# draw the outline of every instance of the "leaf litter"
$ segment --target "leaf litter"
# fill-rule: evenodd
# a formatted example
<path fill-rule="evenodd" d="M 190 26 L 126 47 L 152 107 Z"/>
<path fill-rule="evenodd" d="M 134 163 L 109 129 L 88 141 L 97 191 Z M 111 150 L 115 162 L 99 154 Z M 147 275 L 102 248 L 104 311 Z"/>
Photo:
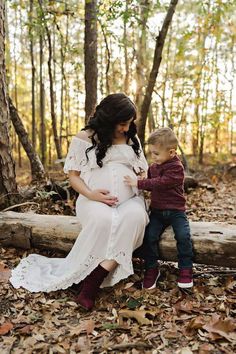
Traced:
<path fill-rule="evenodd" d="M 162 273 L 157 288 L 149 291 L 142 290 L 140 286 L 143 270 L 140 263 L 134 264 L 135 274 L 112 288 L 106 288 L 101 290 L 94 309 L 90 312 L 85 312 L 74 301 L 74 291 L 70 289 L 49 293 L 42 293 L 32 294 L 23 289 L 14 289 L 9 283 L 10 269 L 16 266 L 22 257 L 34 252 L 53 257 L 62 255 L 49 251 L 36 250 L 24 251 L 11 248 L 5 249 L 1 247 L 0 279 L 0 353 L 14 353 L 18 354 L 39 353 L 105 353 L 190 354 L 233 354 L 236 350 L 236 270 L 232 270 L 221 267 L 195 265 L 195 273 L 194 286 L 192 290 L 181 290 L 176 287 L 177 264 L 169 262 L 163 262 L 161 267 Z M 236 184 L 234 180 L 227 183 L 220 180 L 215 187 L 214 192 L 199 188 L 192 191 L 188 196 L 189 218 L 194 221 L 198 220 L 211 221 L 215 220 L 236 224 L 236 211 L 232 206 L 236 193 Z"/>

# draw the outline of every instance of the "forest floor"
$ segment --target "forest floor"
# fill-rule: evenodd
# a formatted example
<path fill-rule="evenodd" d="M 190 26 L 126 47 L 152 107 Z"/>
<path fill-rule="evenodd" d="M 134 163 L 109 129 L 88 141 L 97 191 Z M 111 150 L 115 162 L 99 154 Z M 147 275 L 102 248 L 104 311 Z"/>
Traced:
<path fill-rule="evenodd" d="M 236 270 L 219 267 L 213 267 L 196 264 L 194 268 L 194 286 L 192 290 L 184 291 L 177 288 L 176 284 L 177 268 L 175 263 L 163 262 L 161 268 L 161 277 L 156 289 L 147 292 L 139 288 L 142 270 L 139 264 L 135 264 L 135 274 L 112 288 L 102 289 L 94 309 L 90 312 L 84 312 L 74 301 L 74 291 L 70 289 L 49 293 L 32 294 L 23 289 L 14 289 L 8 282 L 10 270 L 17 265 L 21 258 L 33 252 L 49 256 L 63 256 L 56 253 L 36 249 L 28 251 L 1 248 L 0 277 L 0 353 L 26 353 L 101 353 L 204 354 L 232 354 L 236 352 Z M 220 171 L 209 168 L 195 173 L 203 186 L 188 191 L 187 196 L 188 216 L 191 221 L 221 221 L 236 225 L 236 185 L 235 176 L 227 176 Z M 74 214 L 73 202 L 69 201 L 66 205 L 61 200 L 53 202 L 42 194 L 36 197 L 37 213 Z"/>

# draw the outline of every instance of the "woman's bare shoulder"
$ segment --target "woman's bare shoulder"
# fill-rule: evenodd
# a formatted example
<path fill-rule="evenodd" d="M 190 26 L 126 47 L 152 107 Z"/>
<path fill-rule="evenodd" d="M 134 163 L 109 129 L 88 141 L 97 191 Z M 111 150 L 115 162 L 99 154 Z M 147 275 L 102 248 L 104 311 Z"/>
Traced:
<path fill-rule="evenodd" d="M 86 130 L 86 131 L 84 130 L 79 132 L 78 132 L 76 136 L 76 137 L 80 139 L 91 143 L 91 141 L 90 137 L 92 133 L 91 131 Z"/>

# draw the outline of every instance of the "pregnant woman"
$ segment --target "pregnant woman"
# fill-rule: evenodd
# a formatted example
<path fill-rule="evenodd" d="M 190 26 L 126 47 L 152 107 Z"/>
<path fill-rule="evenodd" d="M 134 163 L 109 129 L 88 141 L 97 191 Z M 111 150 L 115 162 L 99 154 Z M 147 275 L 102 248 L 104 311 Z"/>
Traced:
<path fill-rule="evenodd" d="M 66 288 L 72 285 L 80 283 L 80 291 L 76 301 L 88 311 L 93 307 L 99 287 L 111 286 L 133 273 L 132 258 L 132 252 L 142 244 L 145 227 L 148 221 L 143 200 L 137 194 L 137 190 L 124 184 L 123 180 L 125 175 L 133 177 L 137 174 L 145 173 L 147 169 L 147 163 L 136 135 L 136 126 L 134 122 L 136 118 L 136 109 L 132 101 L 123 93 L 109 95 L 100 102 L 86 127 L 73 138 L 69 150 L 65 163 L 64 171 L 69 174 L 69 179 L 72 186 L 79 194 L 76 204 L 76 214 L 82 226 L 82 230 L 73 247 L 66 258 L 50 258 L 33 254 L 22 260 L 13 272 L 10 280 L 14 287 L 18 288 L 22 286 L 32 292 L 44 291 L 48 292 Z"/>

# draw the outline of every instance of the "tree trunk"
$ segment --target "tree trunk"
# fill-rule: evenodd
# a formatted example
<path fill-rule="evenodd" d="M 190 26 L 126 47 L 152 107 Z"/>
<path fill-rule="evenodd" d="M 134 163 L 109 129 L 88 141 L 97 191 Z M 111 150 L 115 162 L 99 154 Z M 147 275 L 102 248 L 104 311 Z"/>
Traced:
<path fill-rule="evenodd" d="M 230 150 L 231 156 L 234 152 L 234 142 L 236 141 L 236 137 L 234 141 L 234 137 L 235 134 L 234 129 L 234 115 L 233 108 L 235 99 L 234 96 L 234 85 L 236 74 L 236 62 L 235 55 L 232 55 L 231 64 L 232 69 L 231 70 L 230 89 L 229 105 L 230 115 L 229 125 L 230 143 Z M 233 32 L 231 35 L 231 39 L 230 52 L 233 53 L 234 53 L 235 41 L 235 36 Z"/>
<path fill-rule="evenodd" d="M 40 119 L 40 147 L 42 164 L 45 165 L 46 163 L 47 152 L 46 147 L 46 136 L 45 115 L 45 92 L 43 76 L 43 39 L 42 35 L 40 35 L 39 42 L 40 48 L 39 59 L 39 63 L 40 67 L 39 74 L 40 95 L 39 103 Z"/>
<path fill-rule="evenodd" d="M 14 162 L 12 157 L 11 146 L 9 136 L 9 130 L 10 120 L 9 109 L 7 100 L 6 85 L 6 79 L 5 56 L 5 1 L 1 1 L 0 4 L 0 208 L 5 207 L 17 201 L 17 186 L 15 176 L 15 169 Z"/>
<path fill-rule="evenodd" d="M 60 144 L 62 147 L 62 141 L 64 120 L 65 115 L 64 114 L 64 95 L 66 78 L 65 73 L 65 53 L 67 46 L 67 41 L 68 35 L 66 35 L 66 41 L 65 43 L 64 40 L 63 35 L 60 28 L 58 24 L 56 22 L 56 26 L 59 33 L 60 39 L 60 65 L 61 71 L 60 76 L 61 74 L 60 84 L 61 88 L 60 99 L 60 106 L 61 110 L 60 115 L 60 126 L 59 130 Z M 67 18 L 67 22 L 66 20 L 67 27 L 66 34 L 68 33 L 68 15 Z"/>
<path fill-rule="evenodd" d="M 106 62 L 105 80 L 106 86 L 106 94 L 108 95 L 110 91 L 109 78 L 109 73 L 110 65 L 111 55 L 108 42 L 107 39 L 107 37 L 105 29 L 102 23 L 100 23 L 101 28 L 105 44 Z M 100 61 L 103 66 L 103 61 L 101 57 Z M 101 84 L 103 79 L 101 74 Z M 102 50 L 102 45 L 101 48 Z M 102 94 L 102 89 L 101 92 Z"/>
<path fill-rule="evenodd" d="M 166 93 L 168 90 L 168 86 L 169 86 L 168 82 L 169 76 L 169 63 L 171 59 L 172 55 L 171 53 L 170 55 L 170 49 L 172 41 L 172 26 L 170 26 L 169 33 L 169 38 L 167 44 L 167 51 L 166 56 L 165 71 L 163 81 L 163 91 L 161 101 L 162 99 L 162 121 L 161 126 L 164 127 L 165 125 L 165 121 L 166 111 L 165 107 Z M 171 113 L 170 111 L 170 115 L 171 117 Z"/>
<path fill-rule="evenodd" d="M 53 50 L 51 36 L 46 20 L 44 12 L 42 5 L 42 0 L 38 0 L 40 6 L 42 18 L 44 23 L 46 33 L 48 42 L 48 50 L 49 54 L 48 61 L 49 85 L 50 91 L 50 102 L 51 114 L 52 128 L 54 140 L 55 145 L 57 154 L 57 158 L 60 159 L 62 158 L 61 146 L 60 143 L 57 130 L 57 121 L 55 109 L 54 85 L 53 74 Z"/>
<path fill-rule="evenodd" d="M 137 40 L 136 61 L 136 85 L 137 83 L 136 92 L 135 103 L 137 107 L 139 114 L 141 110 L 141 102 L 143 95 L 143 91 L 145 86 L 146 80 L 145 81 L 146 75 L 147 59 L 146 60 L 147 54 L 146 56 L 147 50 L 147 40 L 146 42 L 147 37 L 146 35 L 148 15 L 149 15 L 150 4 L 150 0 L 142 0 L 140 3 L 140 20 L 139 18 L 140 25 L 138 28 Z"/>
<path fill-rule="evenodd" d="M 29 249 L 33 247 L 63 251 L 64 252 L 69 252 L 74 243 L 76 238 L 81 230 L 81 226 L 76 217 L 52 215 L 42 215 L 30 213 L 24 213 L 6 212 L 0 214 L 0 246 L 11 246 Z M 232 267 L 236 267 L 236 225 L 228 225 L 224 223 L 208 222 L 190 222 L 195 255 L 195 262 L 205 264 Z M 161 259 L 172 261 L 176 261 L 176 243 L 172 231 L 169 227 L 163 235 L 160 245 Z"/>
<path fill-rule="evenodd" d="M 85 89 L 86 93 L 85 102 L 85 117 L 86 123 L 92 114 L 97 102 L 97 78 L 98 74 L 97 69 L 97 0 L 85 0 L 85 33 L 84 52 L 85 74 Z"/>
<path fill-rule="evenodd" d="M 29 21 L 29 27 L 30 47 L 31 67 L 31 99 L 32 119 L 32 141 L 33 149 L 36 149 L 36 127 L 35 106 L 35 72 L 36 72 L 34 56 L 34 45 L 33 24 L 33 0 L 30 0 Z M 17 105 L 16 108 L 18 108 Z"/>
<path fill-rule="evenodd" d="M 148 113 L 154 88 L 160 65 L 162 58 L 162 53 L 168 29 L 172 20 L 174 13 L 178 0 L 171 0 L 167 13 L 160 32 L 156 40 L 156 44 L 154 56 L 152 69 L 150 74 L 148 83 L 144 99 L 141 108 L 141 115 L 140 120 L 138 126 L 138 135 L 143 146 L 145 137 L 145 130 L 147 118 Z"/>
<path fill-rule="evenodd" d="M 124 89 L 124 91 L 128 96 L 130 92 L 129 82 L 130 80 L 129 61 L 128 57 L 127 36 L 128 36 L 127 31 L 127 18 L 125 14 L 123 17 L 123 37 L 124 51 L 125 69 Z M 127 14 L 129 9 L 129 5 L 128 1 L 130 0 L 126 0 L 125 4 L 125 13 Z"/>
<path fill-rule="evenodd" d="M 17 81 L 18 75 L 17 56 L 16 52 L 17 50 L 16 46 L 17 47 L 16 41 L 17 35 L 15 31 L 13 38 L 13 43 L 14 63 L 14 96 L 15 104 L 18 110 L 18 79 Z M 15 151 L 17 151 L 18 159 L 18 165 L 21 169 L 22 165 L 21 146 L 21 145 L 19 141 L 19 138 L 15 135 L 16 140 L 15 147 Z M 18 22 L 18 13 L 19 9 L 15 7 L 14 12 L 15 15 L 14 20 L 14 24 L 15 28 L 21 27 L 22 21 L 21 11 L 20 13 L 19 20 Z M 21 29 L 21 34 L 22 34 L 22 30 Z M 14 147 L 13 150 L 14 152 Z"/>
<path fill-rule="evenodd" d="M 29 159 L 31 167 L 32 181 L 45 181 L 46 177 L 43 165 L 42 164 L 29 139 L 28 133 L 25 129 L 16 109 L 13 104 L 10 98 L 8 98 L 9 107 L 10 111 L 10 117 L 13 124 L 16 132 L 21 143 Z"/>

